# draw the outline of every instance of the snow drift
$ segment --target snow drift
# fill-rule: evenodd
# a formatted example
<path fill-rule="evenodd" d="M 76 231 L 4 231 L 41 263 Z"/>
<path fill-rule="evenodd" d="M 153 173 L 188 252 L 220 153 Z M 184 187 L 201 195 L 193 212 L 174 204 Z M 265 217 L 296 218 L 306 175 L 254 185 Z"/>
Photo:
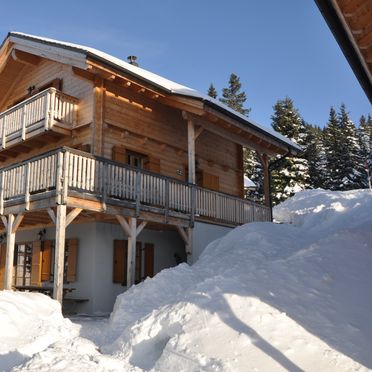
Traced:
<path fill-rule="evenodd" d="M 305 371 L 359 371 L 372 369 L 372 298 L 371 294 L 372 282 L 372 194 L 366 190 L 339 192 L 313 190 L 301 192 L 275 209 L 275 218 L 283 224 L 253 223 L 236 228 L 223 238 L 210 244 L 197 263 L 190 267 L 185 264 L 162 272 L 119 296 L 110 319 L 105 321 L 81 321 L 81 335 L 68 342 L 60 341 L 35 356 L 17 370 L 63 370 L 67 365 L 90 370 L 217 371 L 276 370 Z"/>
<path fill-rule="evenodd" d="M 0 291 L 0 370 L 6 370 L 12 366 L 18 364 L 27 359 L 34 354 L 45 349 L 51 344 L 65 337 L 70 337 L 78 334 L 77 328 L 68 320 L 62 317 L 60 304 L 47 296 L 36 293 L 24 293 L 8 291 Z"/>

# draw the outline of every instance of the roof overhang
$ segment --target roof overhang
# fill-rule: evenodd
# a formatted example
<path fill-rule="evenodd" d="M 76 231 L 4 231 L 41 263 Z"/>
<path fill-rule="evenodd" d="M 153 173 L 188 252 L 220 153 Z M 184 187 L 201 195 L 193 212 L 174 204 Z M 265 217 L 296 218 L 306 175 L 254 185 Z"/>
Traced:
<path fill-rule="evenodd" d="M 366 94 L 372 104 L 372 74 L 371 70 L 372 60 L 372 3 L 370 0 L 356 1 L 350 1 L 346 5 L 344 1 L 336 0 L 314 0 L 343 52 L 359 82 Z M 360 11 L 366 11 L 366 14 L 360 15 Z M 362 6 L 366 10 L 360 10 Z"/>

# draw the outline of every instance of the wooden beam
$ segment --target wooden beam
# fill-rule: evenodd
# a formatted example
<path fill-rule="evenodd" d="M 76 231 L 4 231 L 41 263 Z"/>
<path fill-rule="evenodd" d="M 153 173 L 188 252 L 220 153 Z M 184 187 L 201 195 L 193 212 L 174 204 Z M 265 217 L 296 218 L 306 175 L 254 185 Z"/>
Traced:
<path fill-rule="evenodd" d="M 183 118 L 188 121 L 187 122 L 187 126 L 188 144 L 188 182 L 194 184 L 196 183 L 195 156 L 195 128 L 193 120 L 190 117 L 187 112 L 183 111 L 182 114 Z"/>
<path fill-rule="evenodd" d="M 63 296 L 63 288 L 64 266 L 65 242 L 66 216 L 66 205 L 57 205 L 56 222 L 56 228 L 55 251 L 54 276 L 53 297 L 62 304 Z"/>
<path fill-rule="evenodd" d="M 14 256 L 15 242 L 15 232 L 13 232 L 13 229 L 15 218 L 13 214 L 9 214 L 7 221 L 7 232 L 6 255 L 5 267 L 4 280 L 4 289 L 11 290 L 12 285 L 13 271 Z"/>
<path fill-rule="evenodd" d="M 129 217 L 129 223 L 130 235 L 128 235 L 128 246 L 127 269 L 127 288 L 131 287 L 135 282 L 135 278 L 136 256 L 136 231 L 137 227 L 136 226 L 137 222 L 136 218 Z"/>
<path fill-rule="evenodd" d="M 189 243 L 189 239 L 188 236 L 186 232 L 186 229 L 179 226 L 176 226 L 177 229 L 181 237 L 186 245 L 190 244 Z"/>
<path fill-rule="evenodd" d="M 201 125 L 195 132 L 194 138 L 195 142 L 197 139 L 204 130 L 204 129 Z"/>
<path fill-rule="evenodd" d="M 47 212 L 50 217 L 50 218 L 55 225 L 56 223 L 56 217 L 54 212 L 52 208 L 48 208 L 47 211 Z"/>
<path fill-rule="evenodd" d="M 147 225 L 147 221 L 143 221 L 138 227 L 137 226 L 136 233 L 137 238 L 138 236 L 146 226 Z"/>
<path fill-rule="evenodd" d="M 129 237 L 132 232 L 128 223 L 125 217 L 124 217 L 120 215 L 116 215 L 116 217 L 119 223 L 128 237 Z"/>
<path fill-rule="evenodd" d="M 40 63 L 41 59 L 40 57 L 20 50 L 14 49 L 12 51 L 12 57 L 14 60 L 23 64 L 34 66 L 38 65 Z"/>
<path fill-rule="evenodd" d="M 25 214 L 21 213 L 17 215 L 13 224 L 12 232 L 15 233 L 16 233 L 16 232 L 22 221 L 24 217 L 24 215 Z"/>
<path fill-rule="evenodd" d="M 75 208 L 67 215 L 66 220 L 66 227 L 80 214 L 83 209 L 79 208 Z"/>
<path fill-rule="evenodd" d="M 93 124 L 93 155 L 102 155 L 103 149 L 103 133 L 104 113 L 104 109 L 106 90 L 104 87 L 102 79 L 98 79 L 95 83 L 94 92 L 94 101 Z"/>

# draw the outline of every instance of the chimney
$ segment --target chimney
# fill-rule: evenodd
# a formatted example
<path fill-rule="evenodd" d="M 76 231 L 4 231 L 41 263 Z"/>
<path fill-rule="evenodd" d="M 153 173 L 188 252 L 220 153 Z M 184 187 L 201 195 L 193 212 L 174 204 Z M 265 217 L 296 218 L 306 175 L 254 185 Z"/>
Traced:
<path fill-rule="evenodd" d="M 137 67 L 139 66 L 137 62 L 136 63 L 137 59 L 137 56 L 132 55 L 127 57 L 128 63 Z"/>

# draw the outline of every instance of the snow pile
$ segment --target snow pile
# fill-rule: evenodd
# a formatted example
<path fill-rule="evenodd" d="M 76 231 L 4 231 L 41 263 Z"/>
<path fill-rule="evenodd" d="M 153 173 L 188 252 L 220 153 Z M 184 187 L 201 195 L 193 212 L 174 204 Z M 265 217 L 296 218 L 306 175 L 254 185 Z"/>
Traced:
<path fill-rule="evenodd" d="M 371 294 L 372 282 L 372 194 L 365 190 L 345 192 L 332 192 L 321 190 L 302 191 L 275 209 L 276 219 L 288 222 L 283 224 L 253 223 L 235 229 L 223 238 L 210 244 L 197 263 L 190 267 L 183 265 L 166 270 L 119 296 L 110 319 L 106 321 L 85 323 L 78 338 L 66 342 L 62 340 L 40 353 L 18 370 L 67 370 L 104 370 L 201 371 L 275 371 L 279 370 L 302 371 L 361 371 L 372 369 L 372 298 Z"/>
<path fill-rule="evenodd" d="M 262 370 L 354 370 L 362 366 L 372 367 L 370 348 L 372 341 L 372 300 L 368 294 L 372 285 L 370 270 L 372 263 L 372 195 L 366 190 L 340 193 L 321 190 L 313 190 L 299 193 L 276 209 L 276 218 L 297 223 L 290 225 L 278 225 L 267 223 L 249 224 L 236 229 L 222 239 L 211 244 L 196 264 L 187 270 L 182 266 L 168 271 L 120 296 L 111 317 L 110 327 L 123 330 L 115 342 L 101 349 L 144 370 L 250 370 L 256 368 Z"/>
<path fill-rule="evenodd" d="M 63 318 L 59 303 L 42 294 L 6 291 L 0 291 L 0 370 L 5 370 L 24 361 L 36 353 L 45 349 L 51 344 L 65 337 L 71 337 L 77 334 L 76 327 L 68 320 Z"/>

